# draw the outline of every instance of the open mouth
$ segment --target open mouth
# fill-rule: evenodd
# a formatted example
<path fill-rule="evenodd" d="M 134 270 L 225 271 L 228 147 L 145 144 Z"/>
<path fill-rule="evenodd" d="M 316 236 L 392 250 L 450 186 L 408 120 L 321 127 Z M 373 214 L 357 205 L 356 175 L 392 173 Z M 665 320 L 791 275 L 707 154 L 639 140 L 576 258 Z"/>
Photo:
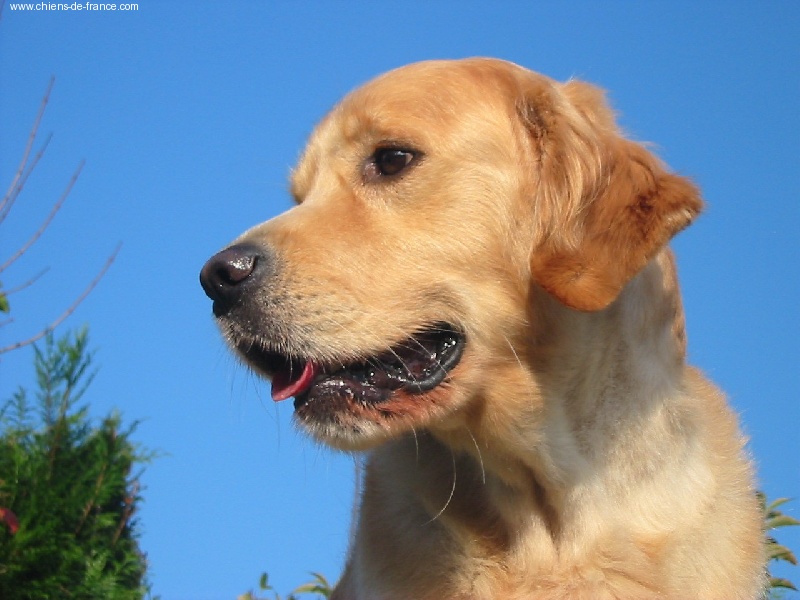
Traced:
<path fill-rule="evenodd" d="M 464 335 L 448 324 L 437 324 L 423 330 L 380 354 L 347 364 L 330 365 L 303 358 L 292 357 L 255 346 L 239 349 L 250 364 L 272 379 L 272 397 L 276 402 L 294 396 L 296 410 L 317 398 L 332 397 L 344 397 L 366 404 L 377 404 L 389 400 L 396 391 L 401 390 L 411 393 L 423 393 L 436 387 L 446 380 L 448 374 L 458 363 L 463 353 Z"/>

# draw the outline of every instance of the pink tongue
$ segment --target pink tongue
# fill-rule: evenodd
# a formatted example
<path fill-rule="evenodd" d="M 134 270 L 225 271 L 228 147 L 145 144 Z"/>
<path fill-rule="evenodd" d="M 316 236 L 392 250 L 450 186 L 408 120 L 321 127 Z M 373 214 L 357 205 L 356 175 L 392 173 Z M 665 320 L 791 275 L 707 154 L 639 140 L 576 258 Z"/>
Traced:
<path fill-rule="evenodd" d="M 312 362 L 308 361 L 304 365 L 301 373 L 292 372 L 290 368 L 275 374 L 272 379 L 272 388 L 271 392 L 273 400 L 277 402 L 281 401 L 306 391 L 310 387 L 317 370 Z"/>

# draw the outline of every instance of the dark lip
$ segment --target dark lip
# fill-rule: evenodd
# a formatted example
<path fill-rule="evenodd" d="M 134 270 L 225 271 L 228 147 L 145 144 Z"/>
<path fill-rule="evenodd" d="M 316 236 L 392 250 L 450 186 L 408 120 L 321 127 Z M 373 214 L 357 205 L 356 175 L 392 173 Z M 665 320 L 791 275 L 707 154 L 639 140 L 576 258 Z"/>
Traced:
<path fill-rule="evenodd" d="M 305 392 L 296 396 L 294 404 L 296 410 L 316 399 L 335 396 L 344 396 L 365 404 L 379 404 L 389 400 L 395 392 L 400 390 L 413 394 L 421 394 L 435 388 L 445 381 L 450 371 L 460 362 L 465 346 L 465 335 L 449 324 L 439 323 L 421 331 L 377 356 L 358 362 L 348 364 L 333 372 L 323 372 Z"/>
<path fill-rule="evenodd" d="M 294 373 L 300 373 L 308 362 L 314 363 L 316 375 L 308 387 L 295 395 L 294 406 L 297 410 L 310 402 L 327 398 L 346 398 L 364 404 L 378 404 L 389 400 L 396 391 L 402 391 L 412 394 L 421 394 L 435 388 L 445 381 L 449 373 L 459 362 L 463 354 L 466 341 L 463 332 L 451 325 L 444 323 L 436 323 L 430 326 L 422 328 L 412 336 L 378 354 L 359 360 L 336 364 L 330 363 L 317 363 L 311 357 L 297 357 L 267 349 L 257 344 L 239 344 L 238 349 L 250 365 L 270 378 L 276 379 Z"/>

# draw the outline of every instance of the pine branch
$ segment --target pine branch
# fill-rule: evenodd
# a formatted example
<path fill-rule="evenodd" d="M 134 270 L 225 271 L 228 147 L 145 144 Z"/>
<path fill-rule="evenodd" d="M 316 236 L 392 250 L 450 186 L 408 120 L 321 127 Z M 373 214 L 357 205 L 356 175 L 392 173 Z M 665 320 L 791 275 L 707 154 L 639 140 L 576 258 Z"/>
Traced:
<path fill-rule="evenodd" d="M 132 482 L 132 488 L 129 494 L 127 494 L 124 500 L 124 505 L 123 514 L 111 542 L 112 547 L 116 546 L 126 527 L 129 523 L 136 509 L 135 503 L 140 488 L 140 484 L 138 478 Z"/>
<path fill-rule="evenodd" d="M 102 469 L 96 480 L 96 483 L 91 497 L 85 506 L 80 519 L 74 533 L 77 537 L 81 531 L 93 507 L 95 506 L 107 472 L 108 466 L 108 462 L 104 462 Z"/>

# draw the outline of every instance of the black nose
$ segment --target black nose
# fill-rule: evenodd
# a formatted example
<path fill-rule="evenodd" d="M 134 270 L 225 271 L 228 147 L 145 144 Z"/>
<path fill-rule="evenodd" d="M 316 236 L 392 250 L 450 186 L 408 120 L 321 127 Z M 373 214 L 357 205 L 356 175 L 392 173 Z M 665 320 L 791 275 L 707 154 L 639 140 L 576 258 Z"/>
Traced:
<path fill-rule="evenodd" d="M 204 291 L 214 302 L 214 313 L 218 316 L 226 312 L 240 301 L 242 295 L 251 285 L 260 282 L 267 273 L 271 271 L 271 261 L 268 254 L 261 248 L 250 244 L 238 244 L 230 247 L 220 252 L 207 261 L 200 273 L 200 281 Z"/>

